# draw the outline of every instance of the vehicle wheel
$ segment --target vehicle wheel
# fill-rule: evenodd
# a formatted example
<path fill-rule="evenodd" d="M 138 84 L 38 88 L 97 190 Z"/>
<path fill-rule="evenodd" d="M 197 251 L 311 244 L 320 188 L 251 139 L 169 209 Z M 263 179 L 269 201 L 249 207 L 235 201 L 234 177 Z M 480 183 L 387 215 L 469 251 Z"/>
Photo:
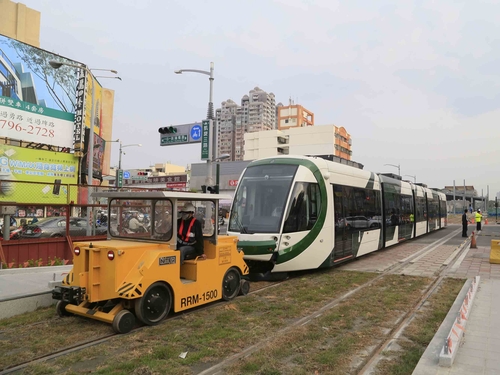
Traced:
<path fill-rule="evenodd" d="M 164 283 L 158 282 L 153 284 L 148 288 L 143 297 L 135 300 L 135 312 L 138 319 L 143 323 L 147 325 L 153 325 L 158 323 L 166 317 L 171 309 L 172 301 L 172 296 L 168 287 Z"/>
<path fill-rule="evenodd" d="M 242 295 L 246 295 L 249 293 L 250 289 L 250 284 L 248 280 L 246 280 L 242 279 L 240 282 L 240 289 L 239 294 Z"/>
<path fill-rule="evenodd" d="M 130 332 L 133 328 L 135 324 L 135 318 L 133 314 L 127 309 L 122 310 L 114 317 L 112 325 L 113 330 L 117 333 L 126 333 Z"/>
<path fill-rule="evenodd" d="M 60 300 L 60 301 L 57 302 L 56 307 L 56 311 L 58 315 L 58 316 L 63 317 L 72 316 L 73 314 L 67 311 L 66 311 L 65 307 L 69 304 L 66 302 L 64 302 Z"/>
<path fill-rule="evenodd" d="M 233 268 L 227 271 L 223 279 L 222 292 L 222 296 L 223 300 L 228 301 L 234 299 L 238 295 L 240 288 L 240 273 Z"/>

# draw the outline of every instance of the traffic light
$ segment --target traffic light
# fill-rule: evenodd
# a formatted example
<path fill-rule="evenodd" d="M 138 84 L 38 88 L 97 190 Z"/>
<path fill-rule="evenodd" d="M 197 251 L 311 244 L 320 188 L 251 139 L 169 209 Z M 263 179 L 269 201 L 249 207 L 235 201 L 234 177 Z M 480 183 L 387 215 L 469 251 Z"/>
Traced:
<path fill-rule="evenodd" d="M 211 193 L 209 194 L 219 194 L 219 186 L 217 185 L 213 185 L 215 186 L 209 186 L 207 187 L 207 191 Z"/>
<path fill-rule="evenodd" d="M 177 133 L 177 128 L 176 128 L 172 126 L 167 126 L 169 127 L 160 127 L 158 130 L 159 133 L 162 134 L 173 134 Z"/>

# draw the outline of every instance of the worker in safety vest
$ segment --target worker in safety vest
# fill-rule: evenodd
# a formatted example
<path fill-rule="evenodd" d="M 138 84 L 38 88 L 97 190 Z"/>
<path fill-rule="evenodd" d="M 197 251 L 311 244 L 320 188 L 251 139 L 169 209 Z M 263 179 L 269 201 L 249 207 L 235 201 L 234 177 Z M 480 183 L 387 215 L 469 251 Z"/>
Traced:
<path fill-rule="evenodd" d="M 194 258 L 198 256 L 205 260 L 203 237 L 202 226 L 199 220 L 194 217 L 195 208 L 192 204 L 188 203 L 179 212 L 180 217 L 177 222 L 177 248 L 181 253 L 181 264 L 183 264 L 185 260 Z"/>
<path fill-rule="evenodd" d="M 410 222 L 413 223 L 414 221 L 414 215 L 412 212 L 409 217 L 410 217 Z"/>
<path fill-rule="evenodd" d="M 482 210 L 478 209 L 475 215 L 475 219 L 477 227 L 477 231 L 479 231 L 481 230 L 481 226 L 482 216 L 481 211 Z"/>

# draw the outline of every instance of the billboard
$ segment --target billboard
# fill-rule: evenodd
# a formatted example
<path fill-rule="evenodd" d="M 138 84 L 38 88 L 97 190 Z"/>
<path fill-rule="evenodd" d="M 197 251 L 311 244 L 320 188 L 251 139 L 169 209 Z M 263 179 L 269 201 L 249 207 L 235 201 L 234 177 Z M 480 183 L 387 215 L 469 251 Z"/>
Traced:
<path fill-rule="evenodd" d="M 70 60 L 10 38 L 0 35 L 0 137 L 61 147 L 73 148 L 74 117 L 76 105 L 76 97 L 78 69 L 66 65 L 56 70 L 48 64 L 50 60 L 59 60 L 72 64 L 79 64 L 75 61 Z"/>
<path fill-rule="evenodd" d="M 92 89 L 94 85 L 94 105 L 95 113 L 94 130 L 97 135 L 105 139 L 109 139 L 111 132 L 114 95 L 112 90 L 104 89 L 93 75 L 89 75 L 81 63 L 26 44 L 0 34 L 0 138 L 5 138 L 72 149 L 77 157 L 83 157 L 85 152 L 85 129 L 91 127 Z M 103 173 L 102 168 L 105 163 L 105 173 L 109 173 L 109 151 L 105 151 L 106 163 L 101 162 L 98 175 Z M 49 61 L 55 61 L 82 66 L 82 68 L 63 65 L 57 69 L 50 66 Z"/>
<path fill-rule="evenodd" d="M 31 203 L 36 202 L 42 204 L 48 203 L 57 204 L 64 204 L 72 200 L 76 201 L 77 190 L 74 191 L 74 198 L 64 184 L 77 184 L 78 159 L 73 154 L 24 148 L 7 145 L 0 145 L 0 201 L 8 201 L 20 203 Z M 36 183 L 28 183 L 24 181 L 30 181 Z"/>
<path fill-rule="evenodd" d="M 83 175 L 88 175 L 88 156 L 90 152 L 93 152 L 93 178 L 97 179 L 102 181 L 102 174 L 104 158 L 104 152 L 106 143 L 101 137 L 94 133 L 94 147 L 91 147 L 88 141 L 89 139 L 90 129 L 86 127 L 85 132 L 85 140 L 86 138 L 84 149 L 85 153 L 82 159 L 81 172 L 79 172 Z"/>

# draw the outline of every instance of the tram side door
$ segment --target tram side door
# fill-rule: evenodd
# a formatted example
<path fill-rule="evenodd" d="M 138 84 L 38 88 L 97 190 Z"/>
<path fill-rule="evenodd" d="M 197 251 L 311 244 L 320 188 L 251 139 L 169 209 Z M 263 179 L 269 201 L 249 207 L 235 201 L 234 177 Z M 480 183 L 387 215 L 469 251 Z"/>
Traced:
<path fill-rule="evenodd" d="M 348 209 L 347 203 L 349 198 L 346 189 L 338 185 L 333 185 L 334 193 L 334 206 L 335 210 L 334 215 L 335 225 L 333 257 L 333 262 L 337 262 L 352 257 L 353 253 L 353 241 L 354 237 L 353 234 L 356 230 L 356 220 L 350 219 L 347 213 Z"/>

